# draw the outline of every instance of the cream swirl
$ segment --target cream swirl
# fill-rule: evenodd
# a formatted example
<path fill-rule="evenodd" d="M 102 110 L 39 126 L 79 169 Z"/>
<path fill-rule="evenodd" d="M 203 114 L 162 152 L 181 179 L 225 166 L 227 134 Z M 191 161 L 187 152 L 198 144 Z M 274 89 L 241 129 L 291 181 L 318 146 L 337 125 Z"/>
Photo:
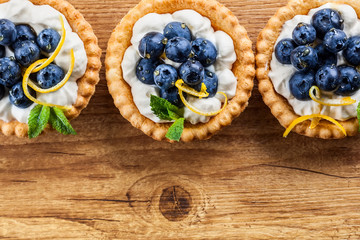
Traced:
<path fill-rule="evenodd" d="M 273 53 L 270 65 L 271 69 L 269 73 L 269 76 L 272 81 L 276 91 L 287 99 L 289 103 L 293 108 L 296 114 L 301 116 L 319 113 L 319 104 L 313 101 L 302 101 L 298 100 L 291 94 L 289 86 L 289 81 L 291 77 L 297 70 L 291 65 L 285 65 L 280 63 L 276 58 L 274 53 Z M 285 23 L 275 45 L 281 40 L 285 38 L 292 38 L 292 32 L 293 30 L 299 22 L 310 23 L 313 15 L 318 11 L 325 8 L 330 8 L 339 11 L 344 21 L 344 31 L 347 35 L 349 37 L 360 35 L 360 22 L 354 9 L 350 5 L 331 3 L 327 3 L 318 8 L 312 10 L 306 15 L 298 15 Z M 321 114 L 329 116 L 338 120 L 345 120 L 356 116 L 356 110 L 357 104 L 352 105 L 331 107 L 327 106 L 322 106 Z M 338 65 L 344 64 L 345 60 L 341 51 L 338 55 Z M 360 99 L 360 91 L 358 91 L 351 97 L 359 101 Z M 332 94 L 329 95 L 326 95 L 327 98 L 338 99 L 343 97 Z"/>
<path fill-rule="evenodd" d="M 189 27 L 194 37 L 198 38 L 200 37 L 210 40 L 216 47 L 218 51 L 218 55 L 215 64 L 207 69 L 217 74 L 219 83 L 218 90 L 224 92 L 230 98 L 234 98 L 237 85 L 237 80 L 232 71 L 232 66 L 236 59 L 233 41 L 229 35 L 222 31 L 216 31 L 211 27 L 211 23 L 209 19 L 192 10 L 182 10 L 171 14 L 161 14 L 151 13 L 146 15 L 137 21 L 133 28 L 133 33 L 131 41 L 132 45 L 126 50 L 122 63 L 123 76 L 125 80 L 131 87 L 134 102 L 139 110 L 141 114 L 155 122 L 163 122 L 151 111 L 150 102 L 150 98 L 151 94 L 159 96 L 159 91 L 155 86 L 144 84 L 137 79 L 136 74 L 136 65 L 140 58 L 138 51 L 138 46 L 140 41 L 145 34 L 149 32 L 158 32 L 162 33 L 166 25 L 171 22 L 176 21 L 184 23 Z M 207 99 L 200 99 L 193 97 L 188 97 L 188 101 L 199 109 L 206 112 L 219 110 L 221 107 L 221 101 L 223 101 L 223 97 L 216 95 L 215 97 Z M 191 111 L 185 107 L 185 119 L 193 124 L 200 122 L 204 123 L 209 121 L 210 117 L 201 116 Z M 179 68 L 179 64 L 166 59 L 166 63 Z"/>
<path fill-rule="evenodd" d="M 65 17 L 61 13 L 50 6 L 46 5 L 35 5 L 27 0 L 11 0 L 8 2 L 0 4 L 0 19 L 6 18 L 17 24 L 29 24 L 36 32 L 38 35 L 44 28 L 52 28 L 61 33 L 61 24 L 59 20 L 59 16 L 63 17 L 67 34 L 66 37 L 65 42 L 59 54 L 56 58 L 54 62 L 66 72 L 69 68 L 70 58 L 70 50 L 74 48 L 75 60 L 75 66 L 69 81 L 60 89 L 56 92 L 44 94 L 37 94 L 37 99 L 44 102 L 60 105 L 71 105 L 75 103 L 77 98 L 77 93 L 78 87 L 76 81 L 83 76 L 86 70 L 87 62 L 87 57 L 83 42 L 75 32 L 73 32 Z M 7 122 L 14 120 L 25 123 L 31 110 L 36 104 L 34 104 L 28 108 L 24 109 L 18 108 L 10 103 L 8 95 L 6 95 L 0 102 L 0 119 Z M 7 47 L 6 54 L 8 56 L 13 56 L 13 53 Z"/>

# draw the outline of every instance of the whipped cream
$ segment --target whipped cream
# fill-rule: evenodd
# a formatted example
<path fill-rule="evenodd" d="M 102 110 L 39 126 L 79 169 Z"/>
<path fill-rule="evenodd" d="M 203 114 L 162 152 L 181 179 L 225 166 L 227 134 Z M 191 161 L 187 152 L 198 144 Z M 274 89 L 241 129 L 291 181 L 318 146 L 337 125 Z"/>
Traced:
<path fill-rule="evenodd" d="M 168 23 L 175 21 L 185 23 L 191 31 L 194 37 L 199 38 L 204 38 L 210 40 L 216 47 L 218 51 L 218 55 L 215 64 L 206 69 L 216 73 L 218 77 L 218 91 L 224 92 L 230 100 L 235 96 L 237 84 L 237 79 L 231 70 L 233 64 L 236 60 L 236 56 L 233 41 L 229 35 L 222 31 L 215 31 L 211 26 L 211 21 L 207 18 L 192 10 L 182 10 L 171 14 L 161 14 L 151 13 L 146 15 L 137 21 L 133 28 L 133 33 L 131 41 L 132 45 L 126 51 L 122 63 L 123 76 L 125 80 L 131 87 L 134 102 L 141 114 L 155 122 L 164 122 L 157 117 L 152 111 L 150 105 L 150 96 L 153 95 L 159 96 L 159 91 L 155 85 L 147 85 L 139 81 L 136 76 L 136 66 L 141 57 L 138 52 L 139 43 L 143 36 L 149 32 L 158 32 L 163 33 L 163 30 Z M 186 97 L 189 102 L 200 110 L 207 112 L 217 111 L 221 109 L 221 104 L 224 99 L 222 96 L 216 95 L 215 97 L 206 99 L 200 99 L 190 96 Z M 201 116 L 191 111 L 185 107 L 184 115 L 185 119 L 193 124 L 209 121 L 210 117 Z M 178 68 L 181 64 L 172 62 L 168 59 L 164 62 Z"/>
<path fill-rule="evenodd" d="M 44 28 L 52 28 L 56 30 L 61 34 L 61 24 L 58 16 L 63 16 L 66 32 L 67 33 L 65 42 L 60 52 L 54 62 L 63 69 L 65 73 L 68 71 L 70 62 L 70 50 L 74 48 L 75 60 L 75 66 L 69 81 L 60 89 L 56 92 L 44 94 L 37 93 L 37 99 L 44 102 L 66 106 L 74 104 L 77 98 L 77 93 L 78 87 L 76 81 L 83 76 L 86 70 L 87 62 L 87 57 L 83 42 L 75 32 L 73 32 L 65 17 L 58 11 L 47 5 L 35 5 L 27 0 L 11 0 L 8 2 L 0 4 L 0 19 L 6 18 L 17 24 L 29 24 L 36 32 L 38 35 Z M 8 95 L 5 95 L 3 99 L 0 102 L 0 119 L 6 122 L 16 120 L 23 123 L 27 122 L 28 116 L 35 104 L 25 109 L 18 108 L 10 103 Z M 13 56 L 13 54 L 7 47 L 6 56 Z"/>
<path fill-rule="evenodd" d="M 273 51 L 272 60 L 270 64 L 271 69 L 269 73 L 269 76 L 272 81 L 276 91 L 287 99 L 289 103 L 294 109 L 295 113 L 301 116 L 319 113 L 319 104 L 313 101 L 302 101 L 298 100 L 291 94 L 289 86 L 289 81 L 291 77 L 297 70 L 291 65 L 285 65 L 280 63 L 276 58 Z M 292 32 L 299 22 L 302 22 L 310 24 L 312 16 L 318 11 L 325 8 L 330 8 L 339 11 L 344 21 L 344 31 L 347 35 L 349 37 L 360 35 L 360 22 L 354 9 L 350 5 L 332 3 L 328 3 L 318 8 L 312 10 L 306 15 L 298 15 L 284 24 L 279 37 L 275 45 L 281 40 L 285 38 L 292 38 Z M 320 113 L 331 117 L 338 120 L 345 120 L 351 118 L 356 117 L 356 110 L 357 104 L 345 106 L 323 106 Z M 338 65 L 345 64 L 345 60 L 342 55 L 342 52 L 338 52 Z M 343 97 L 334 94 L 329 94 L 325 97 L 333 99 L 339 99 Z M 350 97 L 358 101 L 360 100 L 360 90 Z"/>

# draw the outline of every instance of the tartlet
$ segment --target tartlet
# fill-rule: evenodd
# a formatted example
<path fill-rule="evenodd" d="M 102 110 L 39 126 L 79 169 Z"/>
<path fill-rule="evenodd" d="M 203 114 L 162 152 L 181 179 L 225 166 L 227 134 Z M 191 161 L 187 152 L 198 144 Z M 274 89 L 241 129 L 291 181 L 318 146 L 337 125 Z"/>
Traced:
<path fill-rule="evenodd" d="M 268 22 L 266 26 L 261 32 L 258 37 L 257 46 L 256 64 L 257 68 L 256 72 L 256 76 L 259 82 L 259 90 L 262 95 L 264 101 L 271 110 L 272 114 L 276 117 L 282 126 L 286 128 L 295 120 L 301 116 L 296 114 L 293 108 L 289 103 L 288 100 L 278 93 L 277 93 L 271 80 L 268 75 L 271 69 L 270 64 L 274 50 L 275 44 L 279 36 L 285 22 L 293 18 L 297 15 L 306 15 L 311 10 L 319 7 L 327 3 L 337 3 L 350 5 L 356 12 L 359 19 L 360 17 L 360 5 L 358 1 L 349 0 L 345 1 L 333 1 L 329 0 L 325 1 L 319 0 L 290 0 L 287 6 L 280 8 L 277 12 Z M 343 138 L 346 136 L 339 127 L 327 121 L 323 120 L 314 128 L 310 128 L 311 120 L 307 120 L 297 125 L 293 130 L 296 133 L 310 137 L 313 137 L 325 139 L 338 139 Z M 342 121 L 338 121 L 344 128 L 346 130 L 347 136 L 355 136 L 358 132 L 358 121 L 356 117 Z"/>
<path fill-rule="evenodd" d="M 98 45 L 98 40 L 94 33 L 90 24 L 86 21 L 81 13 L 77 10 L 71 4 L 64 0 L 28 0 L 35 5 L 48 5 L 63 14 L 74 32 L 77 33 L 84 44 L 88 62 L 86 68 L 85 74 L 77 80 L 78 89 L 76 102 L 71 107 L 71 109 L 65 111 L 66 117 L 70 120 L 76 118 L 80 113 L 88 104 L 95 91 L 95 87 L 99 80 L 99 73 L 101 66 L 100 55 L 101 57 L 101 50 Z M 0 120 L 0 130 L 5 136 L 15 135 L 18 137 L 27 137 L 28 129 L 28 125 L 15 120 L 8 122 Z M 7 2 L 7 0 L 0 0 L 0 4 Z"/>
<path fill-rule="evenodd" d="M 210 19 L 212 27 L 216 30 L 221 30 L 228 34 L 233 40 L 237 57 L 236 61 L 233 65 L 232 71 L 237 79 L 237 87 L 235 97 L 230 100 L 228 106 L 219 114 L 211 118 L 209 122 L 193 124 L 187 122 L 181 137 L 181 141 L 187 142 L 196 139 L 202 140 L 207 139 L 217 132 L 224 126 L 228 125 L 247 107 L 253 86 L 253 79 L 255 74 L 254 63 L 254 55 L 252 51 L 252 44 L 248 37 L 245 29 L 239 25 L 237 18 L 233 15 L 229 9 L 214 0 L 202 1 L 204 0 L 188 0 L 179 2 L 174 0 L 143 0 L 130 11 L 121 21 L 114 30 L 108 43 L 106 58 L 106 75 L 109 91 L 113 98 L 116 106 L 120 111 L 123 117 L 127 119 L 133 126 L 141 130 L 146 134 L 156 140 L 164 140 L 171 123 L 156 123 L 141 114 L 133 100 L 130 86 L 124 81 L 121 65 L 126 49 L 131 45 L 132 31 L 134 24 L 141 18 L 147 14 L 152 13 L 164 14 L 186 9 L 191 9 Z"/>

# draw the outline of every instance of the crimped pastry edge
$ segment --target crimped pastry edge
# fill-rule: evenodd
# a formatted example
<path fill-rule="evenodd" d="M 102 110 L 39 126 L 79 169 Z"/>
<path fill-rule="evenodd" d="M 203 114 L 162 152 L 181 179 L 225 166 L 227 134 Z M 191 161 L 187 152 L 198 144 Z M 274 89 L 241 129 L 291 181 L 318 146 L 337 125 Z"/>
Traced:
<path fill-rule="evenodd" d="M 141 130 L 146 134 L 154 139 L 159 141 L 166 140 L 165 136 L 167 131 L 171 124 L 167 123 L 163 124 L 156 123 L 142 115 L 140 113 L 133 101 L 130 87 L 125 81 L 122 76 L 121 63 L 126 49 L 131 45 L 132 29 L 137 20 L 149 13 L 155 12 L 160 14 L 167 13 L 172 13 L 179 10 L 188 9 L 192 9 L 211 20 L 212 26 L 215 30 L 222 30 L 231 36 L 234 42 L 237 59 L 233 66 L 233 71 L 238 80 L 236 95 L 229 103 L 225 110 L 216 116 L 211 118 L 208 123 L 199 123 L 195 125 L 188 123 L 185 124 L 185 128 L 180 141 L 187 142 L 197 139 L 200 140 L 208 139 L 223 127 L 230 124 L 234 118 L 240 115 L 248 105 L 248 99 L 250 98 L 254 83 L 255 70 L 254 66 L 255 58 L 252 49 L 252 43 L 248 37 L 245 29 L 239 24 L 238 20 L 229 9 L 214 0 L 182 0 L 178 1 L 170 0 L 143 0 L 130 11 L 121 21 L 114 30 L 108 43 L 105 63 L 106 67 L 106 75 L 109 91 L 113 98 L 116 106 L 119 110 L 123 117 L 127 119 L 133 126 Z"/>
<path fill-rule="evenodd" d="M 335 3 L 341 3 L 351 5 L 355 10 L 360 19 L 360 3 L 355 0 L 337 1 L 329 0 L 325 1 L 321 0 L 290 0 L 286 6 L 279 9 L 275 15 L 269 20 L 265 28 L 259 34 L 256 46 L 257 51 L 256 58 L 256 74 L 259 84 L 259 90 L 266 105 L 270 108 L 272 113 L 278 120 L 283 127 L 287 128 L 296 118 L 300 117 L 294 111 L 292 107 L 285 98 L 276 92 L 271 80 L 268 76 L 270 69 L 270 64 L 275 43 L 280 34 L 283 25 L 286 21 L 291 19 L 296 15 L 306 15 L 311 9 L 319 7 L 322 5 L 330 2 Z M 299 134 L 311 137 L 326 139 L 340 139 L 345 137 L 345 136 L 338 127 L 324 120 L 314 129 L 309 128 L 312 121 L 309 120 L 297 125 L 293 131 Z M 352 118 L 345 121 L 339 121 L 346 131 L 348 136 L 355 136 L 358 132 L 358 122 L 356 118 Z"/>
<path fill-rule="evenodd" d="M 99 73 L 101 66 L 100 55 L 101 57 L 101 50 L 98 45 L 98 40 L 94 33 L 92 28 L 88 22 L 84 19 L 83 15 L 68 2 L 64 0 L 29 0 L 36 5 L 49 5 L 63 14 L 67 20 L 74 32 L 78 34 L 84 44 L 88 60 L 86 72 L 81 78 L 77 80 L 78 89 L 76 102 L 73 104 L 71 109 L 65 112 L 65 114 L 69 120 L 76 118 L 80 113 L 88 104 L 95 91 L 95 87 L 100 80 Z M 28 129 L 28 125 L 17 121 L 5 122 L 0 119 L 0 132 L 7 136 L 14 135 L 21 138 L 27 137 Z M 0 4 L 9 1 L 7 0 L 0 0 Z"/>

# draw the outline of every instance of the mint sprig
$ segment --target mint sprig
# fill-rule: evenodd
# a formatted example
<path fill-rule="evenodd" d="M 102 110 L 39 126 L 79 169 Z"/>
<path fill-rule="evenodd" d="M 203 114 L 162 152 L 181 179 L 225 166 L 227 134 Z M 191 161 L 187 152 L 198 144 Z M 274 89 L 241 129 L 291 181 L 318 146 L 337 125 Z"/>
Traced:
<path fill-rule="evenodd" d="M 185 119 L 183 118 L 183 114 L 184 114 L 183 110 L 172 104 L 168 101 L 165 99 L 158 97 L 154 95 L 151 95 L 150 102 L 151 109 L 154 113 L 157 116 L 162 120 L 166 120 L 170 121 L 175 120 L 175 122 L 170 127 L 167 132 L 166 137 L 170 140 L 176 141 L 180 141 L 180 139 L 184 129 L 184 123 Z"/>
<path fill-rule="evenodd" d="M 357 108 L 357 116 L 359 123 L 359 133 L 360 131 L 360 101 Z"/>
<path fill-rule="evenodd" d="M 73 134 L 74 136 L 76 133 L 74 129 L 73 129 L 68 120 L 64 114 L 62 110 L 56 107 L 51 107 L 40 105 L 36 105 L 31 111 L 28 118 L 28 123 L 29 129 L 28 133 L 29 139 L 35 138 L 40 135 L 42 131 L 43 131 L 49 122 L 52 128 L 65 135 Z"/>

